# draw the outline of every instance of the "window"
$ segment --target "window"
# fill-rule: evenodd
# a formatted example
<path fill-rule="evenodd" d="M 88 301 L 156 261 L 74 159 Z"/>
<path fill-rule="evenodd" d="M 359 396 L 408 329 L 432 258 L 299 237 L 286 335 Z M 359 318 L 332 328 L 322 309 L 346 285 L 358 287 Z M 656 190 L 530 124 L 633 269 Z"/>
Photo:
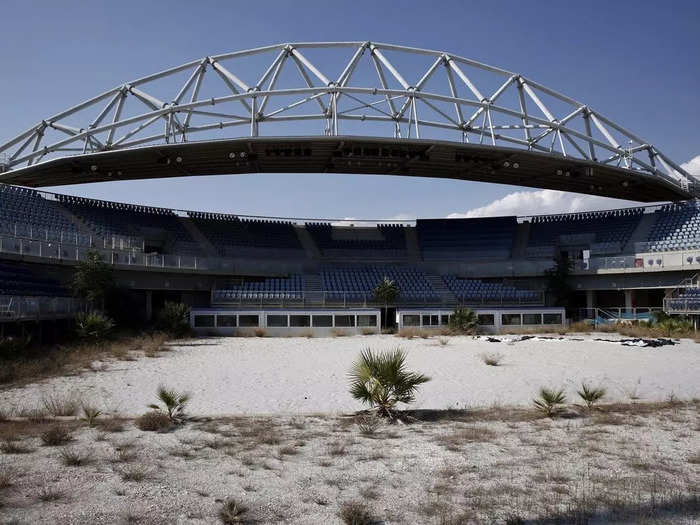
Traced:
<path fill-rule="evenodd" d="M 420 315 L 411 314 L 409 315 L 403 315 L 403 326 L 420 326 Z"/>
<path fill-rule="evenodd" d="M 217 327 L 237 327 L 237 320 L 236 315 L 217 315 Z"/>
<path fill-rule="evenodd" d="M 441 315 L 440 324 L 444 326 L 448 325 L 449 323 L 449 315 Z"/>
<path fill-rule="evenodd" d="M 290 315 L 289 324 L 292 327 L 310 327 L 310 315 Z"/>
<path fill-rule="evenodd" d="M 335 315 L 335 327 L 355 327 L 355 315 Z"/>
<path fill-rule="evenodd" d="M 267 315 L 267 327 L 288 327 L 288 315 Z"/>
<path fill-rule="evenodd" d="M 542 324 L 542 314 L 538 313 L 535 314 L 529 313 L 527 314 L 523 314 L 523 325 L 538 325 Z"/>
<path fill-rule="evenodd" d="M 215 315 L 194 315 L 194 325 L 196 328 L 213 327 L 215 326 Z"/>
<path fill-rule="evenodd" d="M 493 326 L 495 323 L 495 315 L 493 314 L 478 314 L 477 319 L 477 321 L 478 325 L 485 326 Z"/>
<path fill-rule="evenodd" d="M 521 314 L 508 314 L 504 313 L 503 315 L 502 313 L 502 324 L 505 325 L 521 325 Z"/>
<path fill-rule="evenodd" d="M 556 314 L 548 313 L 550 314 L 547 313 L 543 314 L 543 324 L 562 324 L 562 314 L 558 313 Z"/>
<path fill-rule="evenodd" d="M 439 315 L 423 315 L 422 318 L 422 322 L 423 326 L 438 326 L 439 322 Z"/>
<path fill-rule="evenodd" d="M 238 321 L 240 327 L 259 327 L 259 315 L 239 315 Z"/>
<path fill-rule="evenodd" d="M 315 315 L 312 317 L 313 327 L 333 327 L 332 319 L 332 315 Z"/>
<path fill-rule="evenodd" d="M 376 327 L 377 323 L 377 315 L 357 315 L 357 326 L 362 327 Z"/>

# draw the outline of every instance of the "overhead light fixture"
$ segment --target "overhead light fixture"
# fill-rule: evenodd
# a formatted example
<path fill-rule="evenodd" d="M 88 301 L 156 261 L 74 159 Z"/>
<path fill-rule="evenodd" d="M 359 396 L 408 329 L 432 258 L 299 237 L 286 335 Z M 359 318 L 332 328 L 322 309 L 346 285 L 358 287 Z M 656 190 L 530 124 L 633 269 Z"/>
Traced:
<path fill-rule="evenodd" d="M 557 175 L 561 176 L 563 173 L 564 172 L 560 169 L 557 169 L 556 172 Z"/>
<path fill-rule="evenodd" d="M 92 172 L 96 172 L 98 170 L 98 166 L 96 165 L 91 165 L 90 169 L 91 169 Z"/>
<path fill-rule="evenodd" d="M 176 160 L 177 163 L 181 163 L 183 159 L 181 158 L 183 157 L 177 156 L 175 160 Z"/>

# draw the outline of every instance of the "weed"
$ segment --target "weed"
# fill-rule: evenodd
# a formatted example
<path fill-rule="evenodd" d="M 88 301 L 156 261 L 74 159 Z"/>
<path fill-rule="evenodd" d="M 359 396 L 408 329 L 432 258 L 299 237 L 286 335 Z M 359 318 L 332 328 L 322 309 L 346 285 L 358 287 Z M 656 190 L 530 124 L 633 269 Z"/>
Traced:
<path fill-rule="evenodd" d="M 71 433 L 69 429 L 63 426 L 58 425 L 50 428 L 41 434 L 41 440 L 45 446 L 60 446 L 72 440 Z"/>
<path fill-rule="evenodd" d="M 345 525 L 370 525 L 376 521 L 372 512 L 363 502 L 355 500 L 343 503 L 340 507 L 338 515 Z"/>
<path fill-rule="evenodd" d="M 224 524 L 229 525 L 243 522 L 245 514 L 249 511 L 248 507 L 235 499 L 231 498 L 227 498 L 223 503 L 221 508 L 219 510 L 219 517 Z"/>
<path fill-rule="evenodd" d="M 92 461 L 92 455 L 89 450 L 81 451 L 75 448 L 65 447 L 60 451 L 60 457 L 64 465 L 69 466 L 84 466 L 88 464 Z"/>
<path fill-rule="evenodd" d="M 173 427 L 173 423 L 166 413 L 156 411 L 151 411 L 142 415 L 135 421 L 138 428 L 144 431 L 148 431 L 165 432 L 169 430 Z"/>

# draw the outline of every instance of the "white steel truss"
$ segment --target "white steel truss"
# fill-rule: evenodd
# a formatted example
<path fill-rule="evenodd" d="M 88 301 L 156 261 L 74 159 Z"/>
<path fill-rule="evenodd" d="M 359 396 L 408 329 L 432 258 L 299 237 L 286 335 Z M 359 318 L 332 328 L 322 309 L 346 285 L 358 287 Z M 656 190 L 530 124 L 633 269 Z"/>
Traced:
<path fill-rule="evenodd" d="M 322 43 L 286 43 L 202 58 L 123 84 L 43 120 L 0 146 L 0 172 L 7 172 L 61 156 L 125 149 L 148 144 L 161 144 L 259 135 L 264 125 L 266 134 L 277 136 L 356 135 L 419 139 L 437 135 L 444 140 L 505 146 L 582 159 L 662 178 L 688 190 L 695 179 L 656 147 L 586 105 L 516 73 L 445 52 L 370 42 L 330 42 Z M 323 66 L 309 58 L 314 52 L 326 52 Z M 295 122 L 294 135 L 282 132 L 281 123 Z M 202 86 L 205 81 L 215 81 L 212 93 L 203 93 Z M 356 73 L 363 63 L 373 71 L 371 76 Z M 237 67 L 242 59 L 258 61 L 253 66 Z M 294 71 L 297 83 L 280 73 Z M 168 98 L 153 95 L 156 89 L 164 90 Z M 238 69 L 252 79 L 248 83 Z M 324 70 L 341 71 L 335 76 Z"/>

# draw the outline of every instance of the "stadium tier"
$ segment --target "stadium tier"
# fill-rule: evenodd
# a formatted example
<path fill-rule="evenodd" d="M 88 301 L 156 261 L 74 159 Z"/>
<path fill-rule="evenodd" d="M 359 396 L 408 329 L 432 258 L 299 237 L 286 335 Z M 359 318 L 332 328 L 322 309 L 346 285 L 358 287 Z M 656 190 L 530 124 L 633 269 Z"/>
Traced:
<path fill-rule="evenodd" d="M 241 253 L 243 249 L 300 250 L 302 249 L 292 223 L 288 221 L 270 221 L 243 219 L 233 215 L 218 214 L 199 212 L 187 212 L 193 223 L 216 249 L 221 256 L 233 257 Z"/>
<path fill-rule="evenodd" d="M 15 264 L 3 263 L 0 266 L 0 295 L 44 296 L 65 296 L 69 295 L 66 289 L 60 285 L 57 281 L 38 274 L 30 269 Z"/>
<path fill-rule="evenodd" d="M 510 257 L 517 225 L 516 216 L 506 217 L 466 219 L 440 219 L 418 220 L 416 226 L 419 242 L 423 255 L 426 259 L 435 258 L 483 258 L 506 259 Z"/>
<path fill-rule="evenodd" d="M 0 230 L 4 233 L 15 234 L 30 237 L 39 232 L 47 236 L 45 232 L 49 231 L 49 237 L 55 238 L 57 232 L 65 232 L 72 233 L 76 231 L 76 227 L 69 219 L 56 202 L 43 197 L 37 190 L 0 184 Z"/>
<path fill-rule="evenodd" d="M 530 231 L 529 246 L 533 247 L 548 246 L 558 246 L 561 242 L 565 243 L 597 245 L 598 251 L 605 249 L 613 253 L 620 253 L 623 249 L 637 226 L 644 212 L 644 207 L 612 211 L 579 213 L 567 215 L 549 216 L 538 216 L 533 218 Z"/>
<path fill-rule="evenodd" d="M 460 301 L 466 304 L 482 304 L 496 301 L 506 303 L 535 303 L 542 300 L 542 294 L 536 291 L 519 289 L 513 286 L 497 281 L 485 281 L 474 279 L 463 279 L 453 275 L 445 275 L 443 278 L 448 287 Z"/>
<path fill-rule="evenodd" d="M 189 255 L 202 255 L 203 253 L 197 242 L 192 239 L 172 210 L 168 209 L 96 200 L 72 196 L 58 195 L 58 200 L 66 209 L 81 221 L 97 236 L 107 238 L 114 236 L 129 238 L 143 239 L 146 246 L 153 247 L 159 251 Z"/>
<path fill-rule="evenodd" d="M 345 267 L 329 266 L 321 268 L 321 280 L 324 291 L 329 299 L 366 300 L 372 300 L 374 290 L 385 277 L 394 281 L 400 290 L 400 296 L 403 301 L 409 302 L 413 301 L 431 303 L 439 300 L 439 296 L 428 281 L 425 273 L 415 268 L 385 265 L 387 266 L 369 266 L 361 267 L 349 266 Z"/>
<path fill-rule="evenodd" d="M 228 281 L 217 286 L 213 292 L 212 302 L 217 303 L 223 303 L 253 300 L 282 299 L 292 300 L 302 298 L 304 286 L 303 276 L 295 274 L 280 278 L 248 278 Z"/>
<path fill-rule="evenodd" d="M 359 251 L 367 253 L 377 252 L 382 255 L 402 257 L 406 255 L 406 239 L 404 229 L 402 225 L 382 224 L 372 227 L 334 227 L 329 223 L 308 223 L 304 226 L 321 252 L 329 256 L 336 256 L 351 255 Z"/>
<path fill-rule="evenodd" d="M 213 253 L 225 258 L 255 256 L 311 257 L 314 253 L 333 259 L 345 257 L 404 261 L 412 257 L 427 261 L 454 260 L 504 260 L 522 258 L 551 258 L 558 248 L 590 249 L 592 254 L 619 255 L 635 252 L 631 244 L 644 246 L 643 253 L 700 249 L 700 206 L 697 200 L 652 207 L 640 207 L 606 211 L 526 217 L 507 217 L 456 219 L 418 219 L 415 225 L 337 226 L 327 222 L 296 223 L 291 220 L 254 219 L 230 215 L 191 211 L 177 213 L 173 210 L 46 193 L 16 186 L 0 185 L 0 233 L 19 238 L 63 241 L 69 243 L 82 236 L 105 238 L 117 237 L 136 240 L 129 245 L 153 253 L 204 257 Z"/>
<path fill-rule="evenodd" d="M 698 201 L 687 202 L 664 205 L 655 213 L 657 217 L 649 235 L 648 242 L 650 251 L 664 251 L 700 248 L 700 210 Z"/>

